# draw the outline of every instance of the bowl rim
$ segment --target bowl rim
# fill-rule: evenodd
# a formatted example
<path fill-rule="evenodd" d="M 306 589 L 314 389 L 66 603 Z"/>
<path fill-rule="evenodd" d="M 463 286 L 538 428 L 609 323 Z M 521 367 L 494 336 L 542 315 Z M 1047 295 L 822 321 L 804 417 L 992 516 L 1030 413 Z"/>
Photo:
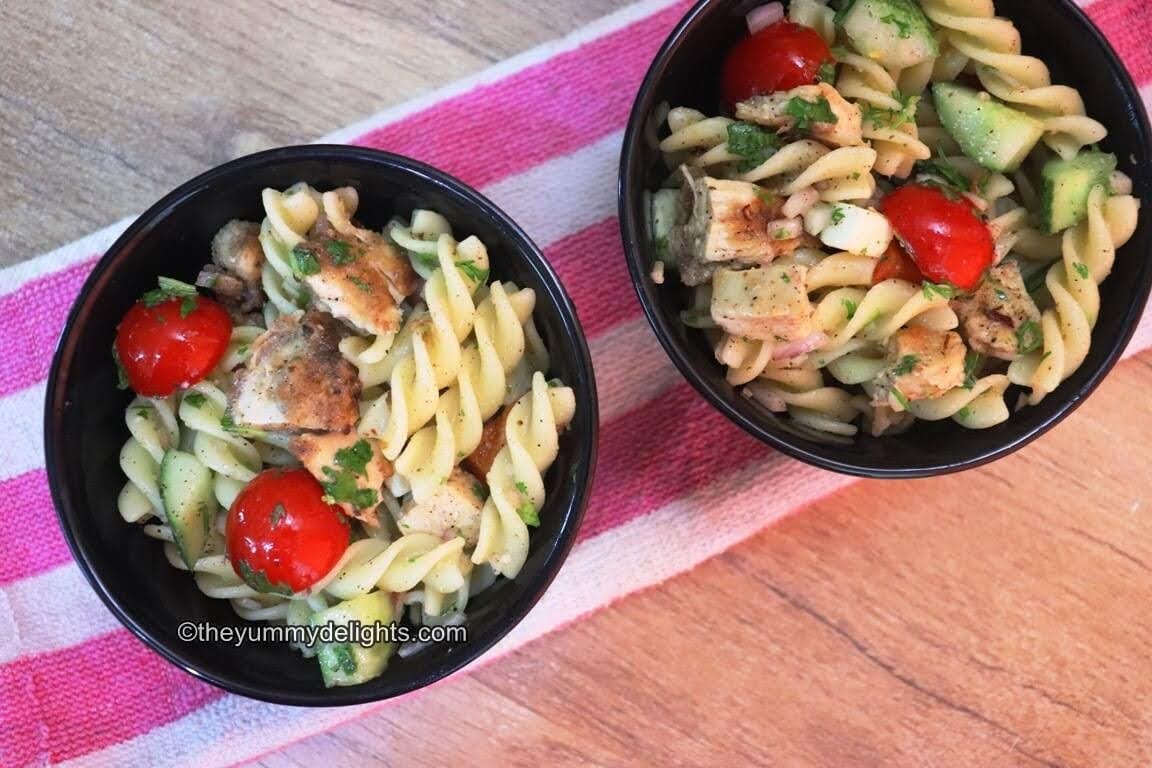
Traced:
<path fill-rule="evenodd" d="M 976 468 L 1007 456 L 1047 433 L 1082 404 L 1116 365 L 1136 331 L 1152 290 L 1152 271 L 1137 291 L 1123 318 L 1124 332 L 1113 341 L 1107 355 L 1078 390 L 1060 395 L 1060 404 L 1044 421 L 1017 438 L 980 451 L 961 461 L 944 461 L 908 467 L 881 467 L 864 462 L 838 458 L 805 448 L 770 430 L 765 422 L 746 417 L 706 380 L 674 341 L 671 324 L 658 309 L 655 299 L 655 289 L 644 263 L 645 231 L 637 215 L 633 215 L 631 200 L 646 191 L 642 173 L 634 159 L 644 138 L 644 125 L 654 104 L 654 95 L 669 62 L 684 39 L 718 6 L 734 3 L 738 0 L 699 0 L 684 15 L 660 46 L 645 75 L 630 110 L 620 155 L 617 190 L 618 218 L 626 264 L 637 298 L 658 341 L 681 374 L 706 401 L 750 435 L 789 456 L 809 464 L 846 475 L 877 479 L 912 479 L 944 475 Z M 1152 144 L 1152 126 L 1131 74 L 1111 44 L 1082 8 L 1070 0 L 1055 0 L 1065 8 L 1103 50 L 1105 62 L 1120 85 L 1140 133 Z"/>
<path fill-rule="evenodd" d="M 574 305 L 565 287 L 539 247 L 509 215 L 477 190 L 442 170 L 405 156 L 373 148 L 334 144 L 310 144 L 278 147 L 227 161 L 182 183 L 140 214 L 102 254 L 85 280 L 70 309 L 53 354 L 46 385 L 43 416 L 45 467 L 57 520 L 75 562 L 94 591 L 119 622 L 156 653 L 185 672 L 221 689 L 256 700 L 295 706 L 343 706 L 369 703 L 393 698 L 430 685 L 457 672 L 486 653 L 524 619 L 551 585 L 574 545 L 591 496 L 598 452 L 599 417 L 597 392 L 590 351 Z M 219 179 L 247 170 L 298 161 L 336 161 L 387 168 L 412 175 L 415 188 L 432 186 L 493 222 L 504 233 L 511 257 L 527 261 L 556 305 L 566 338 L 564 355 L 571 355 L 578 375 L 572 385 L 585 413 L 586 434 L 578 441 L 574 461 L 577 471 L 573 496 L 536 578 L 538 582 L 528 589 L 517 610 L 504 617 L 491 635 L 467 642 L 429 673 L 421 671 L 411 683 L 371 693 L 370 684 L 287 692 L 237 679 L 201 668 L 180 651 L 148 631 L 107 584 L 93 564 L 87 537 L 78 536 L 69 519 L 76 516 L 77 506 L 62 474 L 61 442 L 56 436 L 64 411 L 64 360 L 80 341 L 79 315 L 92 300 L 92 291 L 127 246 Z"/>

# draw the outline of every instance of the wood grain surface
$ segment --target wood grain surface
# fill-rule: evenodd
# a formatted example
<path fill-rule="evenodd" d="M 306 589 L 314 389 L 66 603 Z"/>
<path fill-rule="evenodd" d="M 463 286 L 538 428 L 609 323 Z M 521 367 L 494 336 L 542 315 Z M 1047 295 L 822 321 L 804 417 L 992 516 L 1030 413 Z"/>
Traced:
<path fill-rule="evenodd" d="M 1147 766 L 1152 762 L 1152 477 L 1150 473 L 1152 353 L 1122 364 L 1084 407 L 1048 436 L 1007 460 L 958 476 L 915 482 L 861 482 L 787 519 L 691 573 L 613 606 L 496 663 L 380 714 L 300 742 L 255 763 L 264 768 L 371 765 L 421 766 L 734 765 L 858 767 Z M 225 159 L 268 145 L 304 141 L 551 38 L 613 9 L 610 0 L 426 0 L 422 3 L 346 2 L 91 3 L 2 0 L 0 18 L 0 261 L 14 263 L 138 210 L 182 180 Z"/>

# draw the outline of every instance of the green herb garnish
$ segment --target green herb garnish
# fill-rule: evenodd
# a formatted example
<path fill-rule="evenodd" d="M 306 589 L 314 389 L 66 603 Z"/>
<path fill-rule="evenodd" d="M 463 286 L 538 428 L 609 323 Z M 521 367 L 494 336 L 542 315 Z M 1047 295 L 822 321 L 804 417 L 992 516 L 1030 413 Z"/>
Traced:
<path fill-rule="evenodd" d="M 931 301 L 936 297 L 946 299 L 951 299 L 955 297 L 957 293 L 957 289 L 952 285 L 945 283 L 933 283 L 925 280 L 922 285 L 922 291 L 925 298 Z"/>
<path fill-rule="evenodd" d="M 516 511 L 518 515 L 526 525 L 533 527 L 538 527 L 540 523 L 537 509 L 533 503 L 526 502 L 517 507 Z"/>
<path fill-rule="evenodd" d="M 817 76 L 819 82 L 833 84 L 836 77 L 836 62 L 830 60 L 823 63 L 820 68 Z"/>
<path fill-rule="evenodd" d="M 523 495 L 528 495 L 528 489 L 526 485 L 523 481 L 517 481 L 515 484 L 516 489 Z"/>
<path fill-rule="evenodd" d="M 470 260 L 460 262 L 456 262 L 456 267 L 463 273 L 473 282 L 477 284 L 484 284 L 488 278 L 489 270 L 480 267 Z"/>
<path fill-rule="evenodd" d="M 810 130 L 813 124 L 819 123 L 828 124 L 836 124 L 839 120 L 833 112 L 827 99 L 822 97 L 813 102 L 807 101 L 798 96 L 789 100 L 785 107 L 785 113 L 794 119 L 794 129 L 799 132 L 806 132 Z"/>
<path fill-rule="evenodd" d="M 340 467 L 350 471 L 356 475 L 364 475 L 367 465 L 373 456 L 372 448 L 366 439 L 361 439 L 350 447 L 337 450 L 334 457 L 336 464 Z"/>
<path fill-rule="evenodd" d="M 834 206 L 831 215 L 830 223 L 834 226 L 838 225 L 844 221 L 845 215 L 843 209 L 839 206 Z"/>
<path fill-rule="evenodd" d="M 142 296 L 141 300 L 146 307 L 152 308 L 170 299 L 180 299 L 180 317 L 187 317 L 196 309 L 198 296 L 195 286 L 172 278 L 161 276 L 158 280 L 158 288 L 148 291 Z"/>
<path fill-rule="evenodd" d="M 346 242 L 333 239 L 325 242 L 324 246 L 334 265 L 341 266 L 350 263 L 355 260 L 356 255 Z"/>
<path fill-rule="evenodd" d="M 271 583 L 264 572 L 253 569 L 245 560 L 241 559 L 236 562 L 242 578 L 252 589 L 262 593 L 271 593 L 285 595 L 290 595 L 294 592 L 288 585 Z"/>
<path fill-rule="evenodd" d="M 226 412 L 220 418 L 221 428 L 228 432 L 233 432 L 237 431 L 236 425 L 230 413 Z"/>
<path fill-rule="evenodd" d="M 863 119 L 872 123 L 874 127 L 888 126 L 893 128 L 897 128 L 915 120 L 916 111 L 920 97 L 912 95 L 906 96 L 897 90 L 892 92 L 892 97 L 901 104 L 900 108 L 896 110 L 880 108 L 869 105 L 864 106 Z"/>
<path fill-rule="evenodd" d="M 199 392 L 189 392 L 184 396 L 183 401 L 194 408 L 200 408 L 208 401 L 205 395 Z"/>
<path fill-rule="evenodd" d="M 969 189 L 970 183 L 966 176 L 949 160 L 941 154 L 938 159 L 917 162 L 914 169 L 916 173 L 930 177 L 929 180 L 939 186 L 950 188 L 956 192 L 963 192 Z"/>
<path fill-rule="evenodd" d="M 911 31 L 909 22 L 891 13 L 879 19 L 882 23 L 890 24 L 897 27 L 898 31 L 898 36 L 902 39 L 907 39 L 911 37 Z"/>
<path fill-rule="evenodd" d="M 354 473 L 346 469 L 336 470 L 326 465 L 322 471 L 328 479 L 320 483 L 325 492 L 324 499 L 329 503 L 348 503 L 360 509 L 374 506 L 378 501 L 376 490 L 359 488 Z"/>
<path fill-rule="evenodd" d="M 112 354 L 116 370 L 117 378 L 117 388 L 121 390 L 125 390 L 129 389 L 130 385 L 126 372 L 114 344 L 112 350 Z"/>
<path fill-rule="evenodd" d="M 291 252 L 291 266 L 293 271 L 299 276 L 306 276 L 318 274 L 320 271 L 320 265 L 316 257 L 308 249 L 301 245 L 296 245 Z"/>
<path fill-rule="evenodd" d="M 1090 271 L 1087 265 L 1082 262 L 1077 262 L 1074 264 L 1074 268 L 1078 275 L 1083 279 L 1089 279 Z"/>
<path fill-rule="evenodd" d="M 911 407 L 910 403 L 907 397 L 898 389 L 893 388 L 890 393 L 904 409 L 905 411 L 909 411 Z"/>
<path fill-rule="evenodd" d="M 373 292 L 372 286 L 368 282 L 357 276 L 349 276 L 349 280 L 358 288 L 362 291 L 369 294 Z"/>
<path fill-rule="evenodd" d="M 912 373 L 920 362 L 920 358 L 916 355 L 904 355 L 892 369 L 891 371 L 894 376 L 903 376 Z"/>
<path fill-rule="evenodd" d="M 858 303 L 849 299 L 843 299 L 842 303 L 845 309 L 847 320 L 852 320 L 854 318 L 858 308 Z"/>
<path fill-rule="evenodd" d="M 776 153 L 782 144 L 778 135 L 754 124 L 742 122 L 737 122 L 729 125 L 727 129 L 727 144 L 729 151 L 743 158 L 739 164 L 739 172 L 746 172 L 760 165 Z"/>
<path fill-rule="evenodd" d="M 977 375 L 983 364 L 983 356 L 976 352 L 969 350 L 965 356 L 964 369 L 965 378 L 963 385 L 964 388 L 970 390 L 974 388 L 976 381 Z"/>
<path fill-rule="evenodd" d="M 286 516 L 287 512 L 283 505 L 278 502 L 274 507 L 270 515 L 270 525 L 274 527 L 280 524 Z"/>
<path fill-rule="evenodd" d="M 789 239 L 790 235 L 789 230 L 784 228 L 779 228 L 774 233 L 774 239 L 781 240 Z"/>
<path fill-rule="evenodd" d="M 965 406 L 956 413 L 956 418 L 962 421 L 966 421 L 972 416 L 973 412 L 970 406 Z"/>
<path fill-rule="evenodd" d="M 1039 348 L 1043 342 L 1043 334 L 1039 324 L 1032 320 L 1026 320 L 1016 329 L 1017 349 L 1020 354 L 1027 354 Z"/>

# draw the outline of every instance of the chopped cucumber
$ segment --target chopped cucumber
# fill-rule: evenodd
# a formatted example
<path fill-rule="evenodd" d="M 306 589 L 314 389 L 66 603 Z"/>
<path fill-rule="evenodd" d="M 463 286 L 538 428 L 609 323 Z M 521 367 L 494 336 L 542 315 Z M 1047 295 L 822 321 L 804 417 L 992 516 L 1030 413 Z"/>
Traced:
<path fill-rule="evenodd" d="M 676 266 L 670 256 L 669 245 L 669 237 L 675 221 L 679 205 L 680 189 L 661 189 L 653 193 L 651 199 L 651 232 L 657 259 L 671 266 Z"/>
<path fill-rule="evenodd" d="M 1087 151 L 1069 160 L 1053 159 L 1045 165 L 1042 172 L 1043 182 L 1041 205 L 1046 226 L 1050 233 L 1056 233 L 1080 223 L 1086 217 L 1088 197 L 1095 186 L 1101 185 L 1109 189 L 1111 176 L 1117 167 L 1116 155 L 1093 151 Z"/>
<path fill-rule="evenodd" d="M 989 170 L 1004 172 L 1015 171 L 1044 134 L 1043 124 L 1030 116 L 996 101 L 988 94 L 950 83 L 939 83 L 934 86 L 935 104 L 942 124 L 949 134 L 956 140 L 964 154 Z"/>
<path fill-rule="evenodd" d="M 391 643 L 377 643 L 367 647 L 355 642 L 343 643 L 323 643 L 319 645 L 317 655 L 326 687 L 353 685 L 363 683 L 380 675 L 385 669 L 395 646 Z M 344 601 L 312 615 L 310 621 L 313 626 L 322 626 L 326 624 L 345 625 L 356 622 L 362 625 L 381 624 L 390 624 L 394 618 L 391 597 L 387 592 L 376 591 Z"/>
<path fill-rule="evenodd" d="M 214 521 L 215 502 L 212 472 L 190 453 L 172 449 L 165 452 L 160 467 L 160 492 L 167 521 L 182 559 L 188 568 L 192 569 L 203 552 Z"/>
<path fill-rule="evenodd" d="M 864 56 L 878 61 L 887 68 L 906 68 L 914 66 L 939 55 L 939 47 L 928 19 L 914 0 L 856 0 L 849 3 L 837 16 L 838 22 L 856 49 Z"/>

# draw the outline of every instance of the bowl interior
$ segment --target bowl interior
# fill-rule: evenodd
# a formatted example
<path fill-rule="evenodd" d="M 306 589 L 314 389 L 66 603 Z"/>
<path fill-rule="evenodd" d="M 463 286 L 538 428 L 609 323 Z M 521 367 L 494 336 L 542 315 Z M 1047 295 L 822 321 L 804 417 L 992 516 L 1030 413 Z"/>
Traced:
<path fill-rule="evenodd" d="M 372 150 L 315 146 L 275 150 L 230 163 L 184 185 L 140 218 L 101 262 L 80 295 L 60 344 L 47 402 L 46 447 L 51 482 L 65 530 L 77 559 L 102 597 L 119 617 L 158 651 L 187 670 L 237 692 L 284 703 L 317 705 L 355 703 L 393 696 L 427 684 L 459 668 L 489 647 L 522 618 L 551 580 L 572 543 L 585 503 L 594 463 L 597 417 L 594 385 L 587 349 L 570 303 L 554 274 L 525 235 L 491 204 L 454 181 L 420 165 Z M 302 179 L 321 189 L 352 185 L 360 194 L 359 220 L 378 229 L 394 214 L 407 216 L 414 207 L 433 208 L 452 221 L 457 237 L 476 234 L 489 246 L 493 277 L 537 290 L 535 321 L 551 353 L 551 371 L 576 390 L 578 408 L 575 423 L 562 438 L 559 456 L 546 476 L 547 501 L 524 568 L 516 580 L 502 579 L 468 604 L 469 642 L 432 645 L 405 660 L 394 656 L 384 676 L 361 686 L 324 690 L 317 665 L 281 644 L 230 646 L 179 641 L 176 628 L 183 620 L 233 626 L 243 623 L 226 602 L 204 597 L 186 574 L 167 564 L 160 545 L 120 518 L 115 500 L 123 482 L 117 456 L 127 436 L 123 413 L 132 393 L 115 390 L 116 375 L 110 353 L 117 323 L 127 308 L 163 274 L 191 281 L 208 258 L 212 235 L 232 217 L 258 221 L 263 217 L 259 193 L 266 187 L 283 188 Z"/>
<path fill-rule="evenodd" d="M 1070 0 L 1044 3 L 1044 13 L 1037 13 L 1035 0 L 996 0 L 997 13 L 1013 19 L 1022 34 L 1025 53 L 1042 58 L 1051 69 L 1054 82 L 1079 88 L 1089 113 L 1111 131 L 1102 148 L 1118 155 L 1120 168 L 1131 176 L 1144 208 L 1134 238 L 1119 252 L 1112 275 L 1101 287 L 1101 313 L 1088 358 L 1076 373 L 1037 407 L 1024 408 L 1006 423 L 989 430 L 967 430 L 951 422 L 919 423 L 907 434 L 879 439 L 864 435 L 851 439 L 812 434 L 741 396 L 726 381 L 701 332 L 684 327 L 677 313 L 688 305 L 690 293 L 673 278 L 659 287 L 646 277 L 655 257 L 647 232 L 643 191 L 657 188 L 666 173 L 658 150 L 645 141 L 645 125 L 659 104 L 694 107 L 708 114 L 720 114 L 719 73 L 725 52 L 746 34 L 745 12 L 760 2 L 707 0 L 696 5 L 666 43 L 651 67 L 634 107 L 621 162 L 621 221 L 629 267 L 642 304 L 663 345 L 682 372 L 713 404 L 750 433 L 797 457 L 837 471 L 873 476 L 919 476 L 959 470 L 1000 457 L 1038 436 L 1087 396 L 1119 356 L 1140 317 L 1152 279 L 1152 168 L 1148 122 L 1139 96 L 1112 50 Z M 1008 391 L 1008 404 L 1014 406 L 1019 389 Z"/>

